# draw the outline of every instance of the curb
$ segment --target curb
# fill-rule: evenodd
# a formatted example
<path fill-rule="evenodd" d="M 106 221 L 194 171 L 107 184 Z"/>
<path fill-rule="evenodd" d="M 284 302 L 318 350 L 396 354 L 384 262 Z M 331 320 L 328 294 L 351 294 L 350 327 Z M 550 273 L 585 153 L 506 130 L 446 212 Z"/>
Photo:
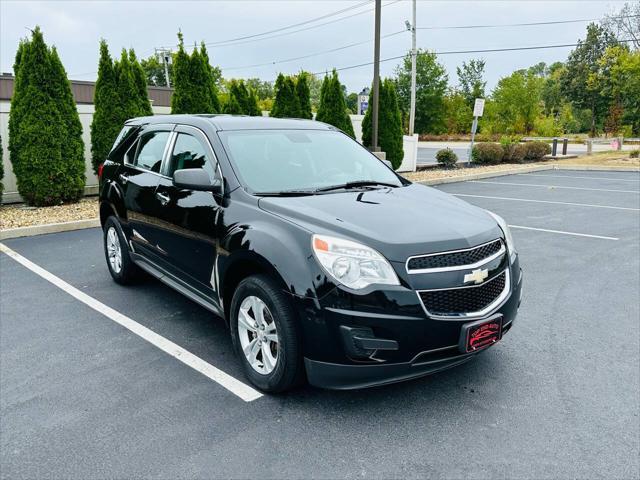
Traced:
<path fill-rule="evenodd" d="M 0 240 L 54 233 L 99 227 L 100 225 L 100 220 L 96 218 L 94 219 L 73 221 L 24 227 L 10 229 L 4 230 L 0 230 Z"/>
<path fill-rule="evenodd" d="M 640 168 L 631 166 L 608 166 L 586 165 L 554 165 L 554 169 L 565 170 L 581 170 L 604 171 L 619 171 L 636 172 L 640 172 Z"/>

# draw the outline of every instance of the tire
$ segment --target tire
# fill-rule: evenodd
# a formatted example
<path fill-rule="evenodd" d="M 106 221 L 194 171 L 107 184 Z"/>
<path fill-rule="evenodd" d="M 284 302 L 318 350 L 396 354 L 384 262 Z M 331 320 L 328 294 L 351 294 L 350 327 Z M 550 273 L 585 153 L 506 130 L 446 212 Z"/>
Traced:
<path fill-rule="evenodd" d="M 271 393 L 283 392 L 292 388 L 300 383 L 303 377 L 303 369 L 300 344 L 295 313 L 290 301 L 279 285 L 272 277 L 265 275 L 255 275 L 242 280 L 234 293 L 231 305 L 230 326 L 233 345 L 249 381 L 260 390 Z M 263 314 L 260 322 L 261 314 L 256 315 L 259 321 L 254 323 L 262 324 L 265 328 L 261 334 L 259 327 L 252 330 L 245 328 L 248 321 L 256 318 L 255 305 Z M 245 348 L 251 347 L 252 341 L 256 354 L 252 365 L 251 356 L 244 353 Z M 275 325 L 275 335 L 277 343 L 273 341 L 274 334 L 273 325 Z M 270 371 L 270 368 L 275 357 L 275 364 Z"/>
<path fill-rule="evenodd" d="M 124 285 L 130 284 L 139 278 L 140 270 L 130 257 L 127 243 L 118 220 L 114 216 L 110 216 L 106 221 L 103 228 L 103 244 L 107 266 L 112 277 L 117 283 Z"/>

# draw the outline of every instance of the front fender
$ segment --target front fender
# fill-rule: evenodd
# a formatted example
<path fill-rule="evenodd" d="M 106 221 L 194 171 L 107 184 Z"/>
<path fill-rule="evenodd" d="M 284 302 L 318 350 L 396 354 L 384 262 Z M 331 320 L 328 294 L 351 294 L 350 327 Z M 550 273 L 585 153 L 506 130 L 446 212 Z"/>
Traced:
<path fill-rule="evenodd" d="M 316 297 L 313 282 L 313 276 L 315 262 L 310 248 L 311 234 L 290 224 L 257 221 L 248 226 L 236 226 L 227 234 L 221 242 L 220 255 L 218 265 L 218 273 L 221 285 L 224 285 L 225 278 L 235 263 L 246 261 L 253 261 L 261 265 L 266 271 L 275 270 L 289 292 L 293 295 L 304 297 Z"/>

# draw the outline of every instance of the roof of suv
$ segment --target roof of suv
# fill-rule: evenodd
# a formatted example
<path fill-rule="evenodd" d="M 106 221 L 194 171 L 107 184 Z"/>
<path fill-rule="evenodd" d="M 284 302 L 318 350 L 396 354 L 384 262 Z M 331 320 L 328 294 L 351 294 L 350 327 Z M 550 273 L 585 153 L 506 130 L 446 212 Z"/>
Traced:
<path fill-rule="evenodd" d="M 301 119 L 292 119 L 237 115 L 210 115 L 198 114 L 196 115 L 158 115 L 146 117 L 139 117 L 130 120 L 126 123 L 141 124 L 174 123 L 189 124 L 199 124 L 202 120 L 209 121 L 218 130 L 250 130 L 273 129 L 292 129 L 325 130 L 335 129 L 336 128 L 324 123 L 311 120 Z"/>

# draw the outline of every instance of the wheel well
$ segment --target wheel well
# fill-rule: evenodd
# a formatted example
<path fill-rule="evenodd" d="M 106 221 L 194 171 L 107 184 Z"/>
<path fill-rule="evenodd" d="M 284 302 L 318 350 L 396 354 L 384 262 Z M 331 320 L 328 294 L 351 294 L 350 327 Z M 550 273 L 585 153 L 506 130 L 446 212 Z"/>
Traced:
<path fill-rule="evenodd" d="M 108 217 L 116 214 L 114 210 L 110 204 L 104 202 L 102 203 L 101 203 L 99 212 L 100 216 L 100 220 L 101 226 L 105 226 L 104 225 Z"/>
<path fill-rule="evenodd" d="M 280 283 L 283 289 L 286 289 L 286 284 L 275 268 L 255 259 L 243 259 L 234 262 L 229 268 L 224 277 L 222 288 L 222 299 L 224 307 L 225 318 L 228 323 L 230 320 L 230 307 L 233 295 L 240 282 L 249 276 L 263 274 L 270 276 Z"/>

